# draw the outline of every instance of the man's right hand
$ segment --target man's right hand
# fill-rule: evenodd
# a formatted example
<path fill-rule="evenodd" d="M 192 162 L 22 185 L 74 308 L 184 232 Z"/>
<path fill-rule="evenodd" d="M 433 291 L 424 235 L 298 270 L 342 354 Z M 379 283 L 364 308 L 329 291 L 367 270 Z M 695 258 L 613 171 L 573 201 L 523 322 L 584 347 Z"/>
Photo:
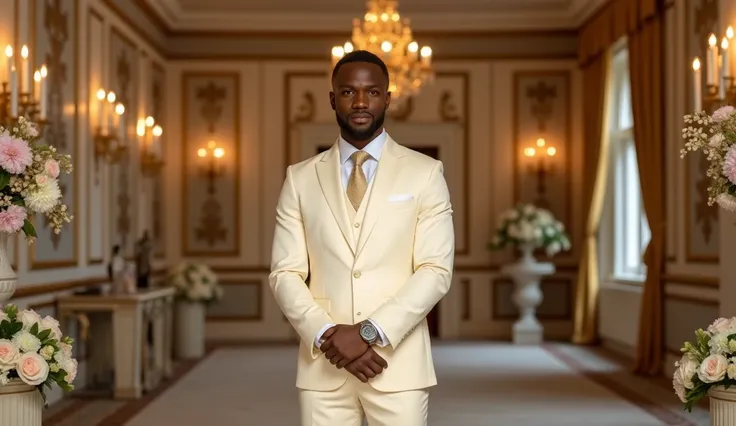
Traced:
<path fill-rule="evenodd" d="M 346 370 L 355 376 L 364 383 L 366 383 L 371 379 L 382 373 L 388 366 L 387 362 L 370 347 L 369 347 L 367 351 L 356 359 L 345 366 Z"/>

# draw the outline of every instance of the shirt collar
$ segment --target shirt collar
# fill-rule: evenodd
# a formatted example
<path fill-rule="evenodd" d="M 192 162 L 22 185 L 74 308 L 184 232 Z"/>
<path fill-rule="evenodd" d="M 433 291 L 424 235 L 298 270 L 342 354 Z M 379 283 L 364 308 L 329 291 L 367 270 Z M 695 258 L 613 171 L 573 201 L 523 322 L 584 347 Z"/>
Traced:
<path fill-rule="evenodd" d="M 384 128 L 381 133 L 362 149 L 377 161 L 380 159 L 381 153 L 388 136 Z M 349 159 L 352 154 L 358 150 L 340 136 L 339 139 L 338 144 L 340 155 L 340 163 L 343 164 Z"/>

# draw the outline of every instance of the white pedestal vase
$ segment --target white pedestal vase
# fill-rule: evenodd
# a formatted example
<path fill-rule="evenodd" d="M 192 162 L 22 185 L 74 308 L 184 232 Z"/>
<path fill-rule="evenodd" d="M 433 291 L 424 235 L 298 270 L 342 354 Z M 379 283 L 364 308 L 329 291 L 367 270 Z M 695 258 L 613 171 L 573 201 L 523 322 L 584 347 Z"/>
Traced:
<path fill-rule="evenodd" d="M 710 389 L 708 393 L 710 404 L 710 426 L 729 426 L 736 425 L 736 387 L 731 387 L 727 390 L 722 386 L 718 386 Z"/>
<path fill-rule="evenodd" d="M 8 241 L 11 234 L 0 232 L 0 307 L 3 307 L 15 292 L 17 280 L 17 275 L 11 266 L 7 251 Z"/>
<path fill-rule="evenodd" d="M 204 303 L 196 303 L 183 300 L 176 301 L 176 313 L 175 317 L 176 331 L 176 354 L 178 359 L 194 359 L 202 357 L 205 352 L 205 314 L 206 308 Z"/>
<path fill-rule="evenodd" d="M 537 345 L 543 342 L 543 328 L 536 317 L 536 309 L 541 302 L 543 297 L 540 287 L 540 278 L 555 273 L 555 266 L 551 263 L 539 263 L 533 256 L 534 246 L 528 245 L 519 248 L 523 255 L 517 262 L 503 267 L 501 272 L 512 277 L 515 287 L 512 298 L 520 313 L 520 317 L 513 326 L 513 343 L 524 345 Z"/>
<path fill-rule="evenodd" d="M 36 387 L 27 385 L 17 378 L 12 380 L 6 386 L 0 386 L 0 425 L 27 426 L 42 426 L 43 404 L 42 396 Z"/>

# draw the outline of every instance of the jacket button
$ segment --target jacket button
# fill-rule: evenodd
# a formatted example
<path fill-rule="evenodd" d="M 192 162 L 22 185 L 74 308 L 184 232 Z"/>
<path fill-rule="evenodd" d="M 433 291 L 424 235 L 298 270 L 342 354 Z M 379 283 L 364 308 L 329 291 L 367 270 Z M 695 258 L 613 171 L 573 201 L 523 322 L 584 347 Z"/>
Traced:
<path fill-rule="evenodd" d="M 355 223 L 354 226 L 355 228 L 359 228 L 360 227 L 360 223 Z"/>
<path fill-rule="evenodd" d="M 355 279 L 360 278 L 361 274 L 360 271 L 355 271 L 353 275 Z"/>

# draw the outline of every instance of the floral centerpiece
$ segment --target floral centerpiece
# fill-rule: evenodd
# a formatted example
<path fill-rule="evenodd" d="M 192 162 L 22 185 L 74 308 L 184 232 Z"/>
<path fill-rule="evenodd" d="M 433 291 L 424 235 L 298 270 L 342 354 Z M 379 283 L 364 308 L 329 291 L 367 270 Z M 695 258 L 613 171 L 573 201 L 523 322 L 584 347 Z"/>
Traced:
<path fill-rule="evenodd" d="M 35 124 L 21 116 L 12 128 L 0 128 L 0 233 L 14 233 L 22 230 L 28 239 L 29 243 L 34 241 L 37 235 L 31 220 L 34 214 L 44 214 L 48 220 L 49 225 L 56 234 L 60 233 L 63 224 L 71 222 L 72 218 L 69 214 L 67 206 L 61 202 L 61 192 L 58 179 L 61 172 L 72 173 L 71 156 L 64 154 L 59 154 L 55 147 L 38 143 L 39 133 Z"/>
<path fill-rule="evenodd" d="M 676 394 L 684 404 L 687 411 L 691 411 L 693 406 L 705 396 L 712 387 L 723 386 L 727 389 L 732 385 L 736 384 L 736 317 L 732 318 L 720 318 L 714 321 L 706 330 L 700 329 L 695 331 L 696 338 L 694 342 L 686 342 L 682 348 L 683 355 L 681 359 L 674 364 L 676 368 L 673 377 L 673 386 Z"/>
<path fill-rule="evenodd" d="M 44 386 L 50 389 L 55 384 L 65 391 L 74 390 L 73 382 L 77 374 L 77 362 L 72 355 L 72 338 L 62 335 L 58 321 L 50 316 L 42 317 L 33 310 L 24 310 L 19 312 L 15 305 L 8 304 L 0 312 L 0 387 L 7 385 L 12 379 L 18 379 L 30 386 L 36 386 L 45 400 Z"/>
<path fill-rule="evenodd" d="M 510 246 L 524 250 L 544 249 L 547 255 L 551 257 L 561 251 L 566 251 L 570 249 L 570 242 L 564 226 L 560 221 L 556 220 L 549 210 L 539 208 L 531 204 L 519 204 L 502 214 L 496 231 L 489 248 L 495 250 L 499 250 Z"/>
<path fill-rule="evenodd" d="M 736 116 L 734 106 L 723 106 L 710 115 L 702 111 L 684 116 L 684 121 L 687 125 L 682 131 L 684 140 L 686 138 L 685 146 L 681 151 L 681 159 L 689 152 L 700 151 L 706 156 L 710 164 L 706 174 L 711 180 L 711 184 L 708 188 L 708 205 L 716 204 L 728 211 L 736 211 Z"/>
<path fill-rule="evenodd" d="M 210 304 L 219 300 L 223 294 L 223 290 L 219 283 L 217 276 L 207 265 L 197 262 L 183 262 L 172 268 L 167 277 L 167 282 L 177 290 L 177 295 L 184 300 L 191 302 L 201 302 L 206 304 Z"/>

